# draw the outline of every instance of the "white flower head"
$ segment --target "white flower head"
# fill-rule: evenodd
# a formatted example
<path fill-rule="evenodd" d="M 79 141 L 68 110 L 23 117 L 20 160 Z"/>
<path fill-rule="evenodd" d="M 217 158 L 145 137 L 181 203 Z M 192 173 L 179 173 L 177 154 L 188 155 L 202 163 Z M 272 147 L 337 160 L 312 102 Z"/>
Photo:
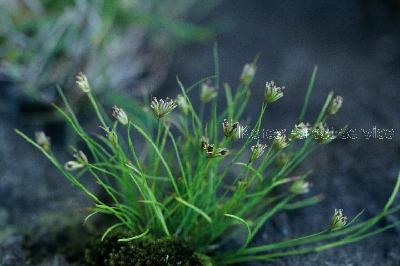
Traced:
<path fill-rule="evenodd" d="M 70 171 L 72 171 L 80 169 L 84 167 L 89 163 L 86 155 L 80 150 L 79 151 L 74 149 L 73 158 L 74 156 L 75 160 L 69 161 L 64 164 L 64 166 L 65 170 Z"/>
<path fill-rule="evenodd" d="M 256 65 L 253 63 L 248 63 L 244 65 L 240 78 L 240 82 L 244 84 L 245 85 L 249 85 L 253 80 L 256 73 Z"/>
<path fill-rule="evenodd" d="M 91 89 L 87 78 L 84 74 L 80 72 L 76 77 L 76 83 L 79 88 L 85 93 L 89 93 Z"/>
<path fill-rule="evenodd" d="M 69 161 L 64 164 L 64 169 L 68 171 L 73 171 L 83 168 L 85 165 L 76 161 Z"/>
<path fill-rule="evenodd" d="M 290 134 L 289 139 L 292 140 L 298 140 L 305 139 L 309 136 L 310 132 L 310 125 L 302 122 L 302 123 L 295 125 Z"/>
<path fill-rule="evenodd" d="M 265 148 L 268 146 L 265 144 L 256 143 L 258 144 L 251 146 L 250 151 L 251 149 L 251 152 L 249 161 L 252 162 L 256 160 L 261 157 L 264 154 Z"/>
<path fill-rule="evenodd" d="M 328 108 L 328 111 L 327 111 L 329 115 L 333 115 L 337 113 L 341 107 L 343 103 L 343 97 L 341 96 L 336 96 L 331 102 Z"/>
<path fill-rule="evenodd" d="M 225 136 L 225 137 L 235 139 L 239 138 L 239 122 L 233 122 L 232 120 L 224 119 L 224 120 L 222 124 L 223 132 Z"/>
<path fill-rule="evenodd" d="M 301 180 L 297 180 L 290 186 L 289 191 L 293 193 L 294 194 L 305 194 L 309 192 L 310 190 L 311 184 L 308 182 L 304 180 L 300 179 Z"/>
<path fill-rule="evenodd" d="M 78 150 L 80 151 L 75 151 L 73 155 L 73 156 L 76 160 L 78 162 L 84 164 L 84 165 L 89 163 L 87 157 L 83 152 L 84 151 Z"/>
<path fill-rule="evenodd" d="M 286 136 L 281 131 L 277 131 L 273 143 L 273 147 L 277 150 L 282 150 L 288 146 L 288 142 Z"/>
<path fill-rule="evenodd" d="M 314 138 L 317 142 L 319 144 L 324 144 L 329 142 L 335 138 L 333 132 L 334 131 L 329 130 L 329 128 L 324 124 L 320 122 L 312 129 L 312 133 Z"/>
<path fill-rule="evenodd" d="M 284 91 L 285 87 L 280 87 L 275 85 L 274 81 L 269 81 L 271 82 L 266 82 L 266 86 L 264 95 L 266 103 L 270 103 L 274 102 L 283 97 L 283 89 Z"/>
<path fill-rule="evenodd" d="M 176 102 L 179 107 L 186 116 L 189 113 L 190 109 L 190 105 L 188 101 L 183 95 L 179 94 L 178 95 L 176 99 Z"/>
<path fill-rule="evenodd" d="M 202 102 L 206 103 L 209 102 L 216 97 L 217 97 L 217 90 L 212 86 L 210 81 L 205 81 L 201 86 L 200 98 Z"/>
<path fill-rule="evenodd" d="M 37 131 L 39 132 L 35 132 L 35 140 L 37 144 L 41 146 L 44 150 L 49 151 L 51 147 L 51 145 L 50 138 L 42 131 Z"/>
<path fill-rule="evenodd" d="M 341 209 L 335 209 L 334 214 L 332 217 L 331 222 L 331 226 L 330 224 L 331 230 L 335 230 L 345 227 L 347 223 L 347 217 L 343 215 L 343 210 Z"/>
<path fill-rule="evenodd" d="M 210 158 L 223 157 L 229 154 L 229 150 L 225 148 L 215 148 L 214 144 L 210 144 L 208 138 L 207 138 L 203 136 L 200 140 L 200 146 L 205 153 L 208 158 Z"/>
<path fill-rule="evenodd" d="M 127 115 L 123 109 L 116 106 L 115 105 L 112 109 L 112 116 L 119 122 L 123 125 L 127 125 L 129 123 L 129 119 L 128 119 Z"/>
<path fill-rule="evenodd" d="M 160 99 L 155 98 L 157 97 L 153 97 L 150 106 L 152 110 L 154 115 L 159 119 L 163 117 L 169 113 L 174 109 L 178 106 L 177 105 L 176 101 L 168 98 L 164 99 L 166 100 Z"/>

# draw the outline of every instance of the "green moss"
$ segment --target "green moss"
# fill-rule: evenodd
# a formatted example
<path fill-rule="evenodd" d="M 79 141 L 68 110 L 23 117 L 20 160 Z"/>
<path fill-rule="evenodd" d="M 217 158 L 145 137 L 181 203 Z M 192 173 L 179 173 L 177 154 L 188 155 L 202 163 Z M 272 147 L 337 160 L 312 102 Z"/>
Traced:
<path fill-rule="evenodd" d="M 85 261 L 86 265 L 95 266 L 113 266 L 132 265 L 139 266 L 173 265 L 192 266 L 211 265 L 211 262 L 206 260 L 204 256 L 200 256 L 196 254 L 194 249 L 189 246 L 184 242 L 178 239 L 156 239 L 148 238 L 127 242 L 119 242 L 116 240 L 122 236 L 120 235 L 114 235 L 102 241 L 97 240 L 89 247 L 85 250 Z"/>
<path fill-rule="evenodd" d="M 93 231 L 79 223 L 73 223 L 56 226 L 49 223 L 47 228 L 41 227 L 26 233 L 23 245 L 28 255 L 28 260 L 30 264 L 37 265 L 43 262 L 46 258 L 50 258 L 56 254 L 63 254 L 68 262 L 80 265 L 97 266 L 131 266 L 129 265 L 138 266 L 174 265 L 189 266 L 208 266 L 212 265 L 211 260 L 205 255 L 197 254 L 194 249 L 185 242 L 179 239 L 156 239 L 148 237 L 138 240 L 127 242 L 118 242 L 119 238 L 128 236 L 126 233 L 120 232 L 107 237 L 104 241 L 100 241 L 100 237 L 93 234 Z"/>

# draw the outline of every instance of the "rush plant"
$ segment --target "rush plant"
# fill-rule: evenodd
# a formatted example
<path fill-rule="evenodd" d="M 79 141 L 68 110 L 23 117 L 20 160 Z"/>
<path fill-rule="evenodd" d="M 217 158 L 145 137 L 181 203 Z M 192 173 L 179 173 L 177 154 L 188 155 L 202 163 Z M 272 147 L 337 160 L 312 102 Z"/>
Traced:
<path fill-rule="evenodd" d="M 118 241 L 135 241 L 147 235 L 157 238 L 178 238 L 188 243 L 211 264 L 221 265 L 264 260 L 321 251 L 361 240 L 396 226 L 398 222 L 376 229 L 376 224 L 386 216 L 400 210 L 400 206 L 393 204 L 400 185 L 400 175 L 384 208 L 376 216 L 358 221 L 361 212 L 348 221 L 341 210 L 335 210 L 331 218 L 327 217 L 327 226 L 319 232 L 258 246 L 253 241 L 260 230 L 274 215 L 285 210 L 305 207 L 320 201 L 318 196 L 304 196 L 310 191 L 309 172 L 302 173 L 294 172 L 302 161 L 317 147 L 335 140 L 335 135 L 326 125 L 330 117 L 338 111 L 342 104 L 342 98 L 330 92 L 316 118 L 308 123 L 304 119 L 316 74 L 316 68 L 311 78 L 299 118 L 289 132 L 277 131 L 270 142 L 257 138 L 268 110 L 283 97 L 284 89 L 271 81 L 266 83 L 264 99 L 252 104 L 260 104 L 260 112 L 252 126 L 243 126 L 243 114 L 250 99 L 250 87 L 256 71 L 256 62 L 245 65 L 238 87 L 234 90 L 226 83 L 220 89 L 218 74 L 187 87 L 177 80 L 181 92 L 175 99 L 153 99 L 143 109 L 141 118 L 127 114 L 121 107 L 115 107 L 107 112 L 99 105 L 87 80 L 82 74 L 78 78 L 78 86 L 88 96 L 101 128 L 98 132 L 88 132 L 82 127 L 61 90 L 60 94 L 65 103 L 65 108 L 54 106 L 85 144 L 84 148 L 75 151 L 71 160 L 67 162 L 60 162 L 52 151 L 48 138 L 40 132 L 35 140 L 16 130 L 20 135 L 43 153 L 65 177 L 92 200 L 93 206 L 86 220 L 95 215 L 112 215 L 116 220 L 103 234 L 101 239 L 105 239 L 116 230 L 122 229 L 131 235 Z M 83 183 L 81 179 L 90 177 L 98 184 L 99 188 L 107 197 L 100 198 Z M 226 246 L 227 240 L 234 238 L 236 232 L 243 232 L 243 241 L 238 247 Z M 193 101 L 196 88 L 199 88 L 199 113 Z M 222 107 L 219 99 L 223 90 L 225 95 L 226 107 Z"/>

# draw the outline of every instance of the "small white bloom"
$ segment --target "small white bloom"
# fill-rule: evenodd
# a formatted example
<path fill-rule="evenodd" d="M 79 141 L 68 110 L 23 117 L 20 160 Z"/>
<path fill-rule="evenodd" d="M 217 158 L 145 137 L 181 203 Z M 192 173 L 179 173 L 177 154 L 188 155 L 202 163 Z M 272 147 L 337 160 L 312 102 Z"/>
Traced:
<path fill-rule="evenodd" d="M 242 73 L 240 77 L 240 81 L 245 85 L 249 85 L 253 80 L 256 73 L 256 65 L 253 63 L 248 63 L 244 65 Z"/>
<path fill-rule="evenodd" d="M 159 119 L 163 117 L 169 113 L 174 109 L 177 107 L 177 103 L 174 100 L 167 98 L 165 100 L 161 99 L 159 100 L 155 97 L 154 96 L 150 106 L 152 110 L 154 115 Z"/>
<path fill-rule="evenodd" d="M 329 130 L 329 129 L 327 126 L 320 122 L 312 129 L 312 133 L 314 138 L 317 142 L 319 144 L 324 144 L 334 139 L 333 131 Z"/>
<path fill-rule="evenodd" d="M 274 81 L 269 81 L 271 82 L 266 82 L 266 87 L 264 95 L 265 96 L 265 100 L 267 103 L 271 103 L 276 101 L 282 97 L 283 97 L 283 89 L 284 91 L 285 87 L 280 87 L 275 85 Z"/>
<path fill-rule="evenodd" d="M 282 150 L 288 146 L 288 144 L 287 140 L 286 135 L 284 135 L 281 131 L 277 131 L 273 143 L 273 147 L 278 150 Z"/>
<path fill-rule="evenodd" d="M 302 180 L 297 180 L 290 186 L 289 191 L 292 192 L 294 194 L 305 194 L 309 192 L 311 186 L 309 182 Z"/>
<path fill-rule="evenodd" d="M 84 164 L 84 165 L 89 163 L 86 155 L 80 150 L 79 151 L 75 151 L 73 155 L 73 156 L 76 160 L 78 162 Z"/>
<path fill-rule="evenodd" d="M 179 94 L 178 95 L 176 99 L 176 102 L 179 107 L 186 116 L 188 114 L 190 110 L 190 106 L 188 101 L 187 100 L 183 95 Z"/>
<path fill-rule="evenodd" d="M 252 162 L 261 157 L 264 154 L 265 148 L 268 146 L 265 144 L 256 143 L 258 144 L 254 145 L 250 148 L 251 152 L 249 161 Z"/>
<path fill-rule="evenodd" d="M 234 122 L 231 120 L 224 119 L 223 124 L 222 122 L 223 131 L 224 135 L 228 138 L 236 139 L 239 138 L 239 124 L 238 122 Z"/>
<path fill-rule="evenodd" d="M 201 86 L 200 98 L 202 102 L 206 103 L 210 101 L 216 97 L 217 97 L 217 92 L 215 88 L 210 84 L 212 82 L 208 81 L 206 82 L 204 82 Z"/>
<path fill-rule="evenodd" d="M 76 161 L 69 161 L 64 164 L 64 166 L 65 170 L 70 171 L 72 171 L 80 169 L 84 167 L 85 165 L 82 163 L 80 163 Z"/>
<path fill-rule="evenodd" d="M 40 132 L 35 132 L 35 139 L 36 143 L 42 147 L 43 147 L 44 150 L 49 151 L 51 147 L 50 138 L 42 131 L 38 131 Z"/>
<path fill-rule="evenodd" d="M 341 96 L 336 96 L 331 102 L 328 108 L 328 114 L 333 115 L 337 113 L 341 107 L 343 103 L 343 97 Z"/>
<path fill-rule="evenodd" d="M 64 164 L 64 166 L 65 170 L 70 171 L 72 171 L 80 169 L 84 167 L 89 163 L 86 155 L 80 150 L 73 149 L 73 157 L 76 159 L 73 161 L 69 161 Z"/>
<path fill-rule="evenodd" d="M 343 216 L 343 210 L 341 209 L 335 209 L 334 214 L 332 217 L 331 222 L 331 226 L 330 224 L 331 230 L 335 230 L 345 227 L 347 223 L 347 217 L 345 216 Z"/>
<path fill-rule="evenodd" d="M 115 105 L 112 109 L 112 113 L 113 117 L 119 121 L 122 125 L 127 125 L 129 122 L 127 115 L 123 109 L 116 106 Z"/>
<path fill-rule="evenodd" d="M 295 125 L 290 134 L 289 139 L 292 140 L 299 139 L 297 140 L 306 139 L 309 135 L 309 124 L 306 124 L 302 122 L 302 123 Z"/>
<path fill-rule="evenodd" d="M 90 91 L 90 86 L 86 76 L 82 73 L 79 73 L 76 77 L 76 83 L 81 90 L 85 93 L 91 92 Z"/>

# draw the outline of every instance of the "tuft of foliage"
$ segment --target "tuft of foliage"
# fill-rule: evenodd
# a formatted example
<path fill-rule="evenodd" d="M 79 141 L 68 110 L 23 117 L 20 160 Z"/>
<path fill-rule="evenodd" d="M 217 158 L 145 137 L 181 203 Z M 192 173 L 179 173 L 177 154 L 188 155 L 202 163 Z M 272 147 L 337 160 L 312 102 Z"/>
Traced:
<path fill-rule="evenodd" d="M 262 227 L 278 212 L 305 207 L 318 202 L 319 196 L 305 196 L 310 190 L 309 177 L 311 172 L 293 173 L 302 161 L 319 145 L 331 142 L 336 136 L 325 126 L 330 116 L 337 112 L 342 104 L 342 98 L 330 93 L 314 121 L 310 125 L 304 119 L 316 74 L 316 68 L 311 78 L 298 121 L 289 133 L 277 132 L 270 143 L 261 143 L 256 137 L 264 123 L 264 117 L 270 107 L 283 96 L 283 87 L 267 81 L 264 99 L 251 105 L 260 104 L 260 112 L 254 124 L 248 128 L 242 125 L 243 113 L 249 102 L 251 90 L 250 86 L 256 72 L 256 60 L 245 66 L 236 90 L 224 83 L 226 108 L 218 100 L 222 93 L 219 82 L 218 60 L 215 60 L 217 74 L 187 87 L 177 80 L 181 92 L 177 99 L 154 99 L 140 112 L 141 116 L 131 116 L 118 106 L 113 108 L 113 118 L 106 114 L 96 100 L 87 80 L 81 77 L 85 84 L 80 84 L 81 88 L 87 95 L 102 128 L 101 132 L 89 133 L 82 127 L 61 90 L 60 94 L 65 103 L 65 108 L 55 107 L 85 144 L 85 152 L 76 150 L 73 159 L 65 164 L 59 161 L 51 150 L 41 145 L 44 141 L 37 142 L 19 131 L 16 132 L 40 150 L 72 183 L 93 201 L 93 209 L 86 219 L 96 215 L 110 215 L 118 220 L 102 234 L 101 240 L 105 241 L 116 230 L 129 231 L 129 236 L 116 239 L 117 242 L 134 242 L 144 237 L 150 236 L 156 239 L 181 238 L 199 253 L 209 255 L 217 265 L 240 263 L 249 261 L 272 260 L 281 257 L 316 252 L 358 241 L 396 226 L 399 222 L 379 228 L 374 228 L 384 217 L 400 210 L 400 205 L 393 206 L 400 184 L 400 174 L 392 193 L 382 211 L 375 216 L 358 222 L 361 212 L 348 222 L 342 210 L 336 210 L 324 228 L 319 232 L 254 247 L 253 240 Z M 91 177 L 109 198 L 103 201 L 80 180 Z M 244 236 L 239 247 L 225 246 L 239 232 Z M 200 104 L 192 103 L 193 93 L 200 86 Z"/>

